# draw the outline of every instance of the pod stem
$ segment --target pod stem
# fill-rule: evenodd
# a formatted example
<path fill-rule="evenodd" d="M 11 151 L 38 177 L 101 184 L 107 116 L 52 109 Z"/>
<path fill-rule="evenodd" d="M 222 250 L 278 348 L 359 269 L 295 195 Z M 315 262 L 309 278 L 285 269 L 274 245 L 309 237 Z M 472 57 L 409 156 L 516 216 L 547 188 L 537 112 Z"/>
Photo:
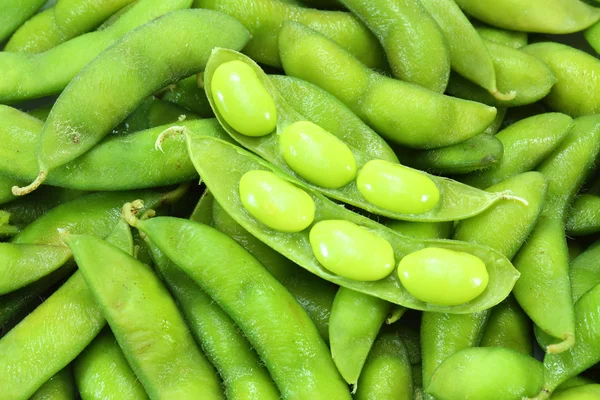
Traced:
<path fill-rule="evenodd" d="M 516 96 L 516 91 L 511 91 L 507 93 L 503 93 L 499 91 L 497 89 L 489 92 L 491 93 L 494 98 L 500 101 L 508 101 L 513 100 Z"/>
<path fill-rule="evenodd" d="M 159 134 L 155 142 L 155 149 L 160 151 L 164 153 L 162 146 L 163 142 L 169 137 L 180 134 L 185 134 L 188 130 L 188 128 L 184 126 L 171 126 Z"/>
<path fill-rule="evenodd" d="M 500 195 L 501 199 L 508 200 L 513 200 L 518 201 L 522 203 L 526 206 L 528 206 L 529 202 L 525 199 L 521 197 L 514 195 L 512 191 L 504 191 L 506 192 L 501 192 Z"/>
<path fill-rule="evenodd" d="M 45 180 L 49 172 L 43 170 L 39 172 L 39 173 L 36 179 L 30 184 L 24 187 L 13 186 L 12 191 L 13 195 L 18 196 L 23 196 L 28 194 L 32 192 L 38 188 Z"/>
<path fill-rule="evenodd" d="M 132 202 L 125 203 L 123 207 L 121 216 L 129 225 L 133 227 L 137 227 L 139 223 L 139 220 L 137 216 L 139 212 L 143 209 L 144 205 L 144 201 L 139 199 Z"/>
<path fill-rule="evenodd" d="M 526 398 L 526 400 L 546 400 L 550 398 L 551 392 L 551 391 L 544 387 L 535 397 L 531 398 Z"/>
<path fill-rule="evenodd" d="M 566 334 L 563 341 L 559 343 L 554 344 L 547 346 L 546 351 L 547 353 L 552 354 L 556 354 L 561 353 L 571 348 L 575 343 L 575 338 L 573 334 L 569 333 L 570 334 Z"/>

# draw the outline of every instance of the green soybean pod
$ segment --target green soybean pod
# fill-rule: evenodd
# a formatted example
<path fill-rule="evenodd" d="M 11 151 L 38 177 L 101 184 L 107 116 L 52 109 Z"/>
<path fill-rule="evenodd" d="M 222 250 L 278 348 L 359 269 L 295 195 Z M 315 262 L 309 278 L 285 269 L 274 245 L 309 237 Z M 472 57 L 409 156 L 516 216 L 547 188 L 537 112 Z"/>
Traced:
<path fill-rule="evenodd" d="M 560 385 L 556 388 L 556 392 L 557 392 L 569 389 L 575 387 L 582 386 L 595 383 L 594 381 L 581 375 L 578 375 L 574 377 L 569 379 Z"/>
<path fill-rule="evenodd" d="M 526 46 L 528 43 L 528 36 L 527 32 L 522 32 L 498 28 L 490 25 L 473 21 L 477 33 L 484 39 L 494 42 L 516 49 Z"/>
<path fill-rule="evenodd" d="M 73 367 L 76 384 L 82 399 L 87 400 L 115 399 L 132 400 L 138 399 L 143 400 L 149 398 L 128 363 L 112 332 L 106 327 L 86 348 L 73 362 Z"/>
<path fill-rule="evenodd" d="M 552 396 L 552 399 L 557 400 L 594 400 L 600 398 L 600 384 L 589 384 L 585 385 L 574 387 L 563 391 L 557 392 Z"/>
<path fill-rule="evenodd" d="M 600 231 L 600 196 L 597 196 L 588 194 L 584 194 L 575 199 L 576 200 L 572 203 L 566 222 L 567 235 L 571 236 L 579 236 L 592 234 Z"/>
<path fill-rule="evenodd" d="M 76 393 L 73 379 L 73 375 L 70 367 L 66 367 L 52 377 L 37 390 L 30 398 L 32 400 L 72 400 L 76 399 Z"/>
<path fill-rule="evenodd" d="M 454 227 L 452 221 L 444 222 L 436 222 L 432 223 L 392 220 L 384 221 L 384 225 L 402 235 L 420 239 L 448 239 L 451 237 Z"/>
<path fill-rule="evenodd" d="M 175 104 L 183 108 L 191 111 L 203 118 L 210 118 L 214 116 L 205 92 L 200 85 L 200 75 L 193 75 L 184 79 L 183 79 L 171 86 L 169 86 L 159 95 L 161 99 Z"/>
<path fill-rule="evenodd" d="M 242 23 L 251 33 L 252 37 L 244 49 L 244 53 L 258 62 L 275 67 L 282 67 L 277 43 L 278 31 L 284 21 L 295 21 L 306 25 L 330 38 L 370 68 L 385 69 L 386 65 L 385 55 L 378 41 L 368 29 L 350 13 L 335 11 L 325 11 L 301 7 L 295 4 L 286 3 L 279 0 L 194 0 L 194 7 L 211 9 L 231 15 Z"/>
<path fill-rule="evenodd" d="M 489 53 L 484 43 L 471 23 L 453 0 L 420 0 L 424 7 L 439 25 L 444 34 L 448 44 L 452 69 L 463 77 L 485 89 L 493 96 L 501 100 L 509 100 L 515 96 L 514 92 L 501 93 L 498 89 L 496 79 L 496 72 Z"/>
<path fill-rule="evenodd" d="M 413 399 L 413 385 L 412 370 L 408 352 L 400 335 L 396 332 L 386 332 L 381 333 L 375 341 L 366 361 L 358 382 L 356 393 L 354 398 L 358 400 L 371 399 L 408 400 Z"/>
<path fill-rule="evenodd" d="M 9 203 L 17 198 L 12 192 L 12 187 L 19 181 L 12 178 L 0 175 L 0 204 Z"/>
<path fill-rule="evenodd" d="M 600 283 L 600 241 L 597 241 L 572 261 L 571 262 L 569 268 L 569 274 L 572 291 L 573 303 L 576 303 L 584 294 L 595 286 Z"/>
<path fill-rule="evenodd" d="M 3 51 L 12 52 L 35 53 L 40 53 L 48 50 L 56 46 L 64 41 L 62 33 L 56 24 L 53 7 L 35 15 L 21 26 L 11 37 L 4 47 Z"/>
<path fill-rule="evenodd" d="M 178 303 L 195 338 L 223 380 L 226 399 L 280 399 L 280 394 L 269 374 L 256 353 L 233 321 L 214 300 L 193 281 L 185 272 L 180 269 L 159 249 L 152 242 L 147 241 L 158 273 Z"/>
<path fill-rule="evenodd" d="M 289 292 L 251 255 L 233 240 L 215 229 L 192 221 L 168 217 L 160 217 L 144 220 L 127 219 L 147 236 L 162 252 L 194 279 L 237 324 L 265 363 L 283 398 L 350 399 L 350 392 L 335 367 L 324 342 L 306 313 Z M 174 234 L 184 229 L 187 233 L 183 238 Z M 236 276 L 236 280 L 231 280 L 232 273 Z"/>
<path fill-rule="evenodd" d="M 240 148 L 217 139 L 206 137 L 198 137 L 187 134 L 188 150 L 195 166 L 215 198 L 229 215 L 258 239 L 304 268 L 324 279 L 357 291 L 375 296 L 396 304 L 406 306 L 410 308 L 465 313 L 478 311 L 496 304 L 509 294 L 513 279 L 510 264 L 500 254 L 489 248 L 460 242 L 414 239 L 400 235 L 370 219 L 354 213 L 332 202 L 288 175 L 282 173 L 270 164 Z M 247 171 L 262 170 L 272 171 L 282 178 L 292 182 L 311 196 L 316 205 L 315 214 L 315 223 L 344 221 L 358 227 L 364 227 L 366 232 L 392 245 L 394 258 L 399 261 L 405 255 L 426 247 L 441 247 L 472 254 L 483 260 L 490 275 L 490 284 L 485 292 L 477 299 L 469 303 L 454 307 L 442 307 L 421 302 L 408 293 L 399 283 L 398 274 L 390 274 L 387 278 L 373 282 L 358 281 L 333 274 L 321 265 L 313 253 L 309 230 L 293 233 L 278 232 L 267 228 L 248 214 L 241 203 L 238 191 L 239 180 Z M 371 254 L 364 248 L 360 247 L 356 249 L 360 255 Z M 334 249 L 343 255 L 343 241 Z M 230 160 L 227 167 L 216 161 L 220 159 Z"/>
<path fill-rule="evenodd" d="M 45 0 L 9 0 L 4 2 L 3 2 L 0 8 L 0 42 L 4 42 L 14 31 L 31 17 L 45 2 Z"/>
<path fill-rule="evenodd" d="M 105 51 L 82 71 L 59 97 L 44 126 L 38 143 L 37 158 L 40 172 L 34 183 L 24 189 L 14 188 L 13 193 L 25 194 L 37 188 L 46 178 L 49 171 L 69 162 L 91 149 L 152 92 L 203 68 L 213 47 L 220 45 L 240 49 L 249 40 L 249 34 L 241 24 L 229 16 L 208 10 L 182 10 L 153 21 L 128 34 L 119 42 Z M 98 87 L 109 81 L 111 86 L 99 91 Z M 129 88 L 127 96 L 119 95 L 124 87 Z M 155 47 L 154 53 L 147 48 L 149 42 Z M 222 35 L 220 29 L 226 29 L 229 35 Z M 95 91 L 95 97 L 88 94 Z"/>
<path fill-rule="evenodd" d="M 341 287 L 336 294 L 331 311 L 329 322 L 329 330 L 330 346 L 332 358 L 344 379 L 356 389 L 361 372 L 378 334 L 391 308 L 390 302 L 349 289 Z"/>
<path fill-rule="evenodd" d="M 515 299 L 511 296 L 502 303 L 492 309 L 488 322 L 479 345 L 483 347 L 499 347 L 508 348 L 522 353 L 528 355 L 533 355 L 533 349 L 532 324 L 528 317 L 519 306 Z"/>
<path fill-rule="evenodd" d="M 489 105 L 501 107 L 511 107 L 529 104 L 533 103 L 546 97 L 551 91 L 558 79 L 555 75 L 553 69 L 533 55 L 528 54 L 520 49 L 516 49 L 494 42 L 482 39 L 491 57 L 495 69 L 498 90 L 504 92 L 513 91 L 515 96 L 504 98 L 495 97 L 487 91 L 455 73 L 451 74 L 447 92 L 452 95 L 469 100 L 478 101 Z"/>
<path fill-rule="evenodd" d="M 192 0 L 141 0 L 108 29 L 98 32 L 89 33 L 73 39 L 45 52 L 37 54 L 0 52 L 0 69 L 7 72 L 0 80 L 0 103 L 14 102 L 42 97 L 59 93 L 65 88 L 78 72 L 105 49 L 109 47 L 130 31 L 168 12 L 189 7 Z"/>
<path fill-rule="evenodd" d="M 496 136 L 503 143 L 504 153 L 499 162 L 487 169 L 460 177 L 461 182 L 480 188 L 488 187 L 517 174 L 532 170 L 552 153 L 568 135 L 573 124 L 573 120 L 569 116 L 558 113 L 545 113 L 521 120 L 500 131 Z"/>
<path fill-rule="evenodd" d="M 595 57 L 575 48 L 563 44 L 548 42 L 543 42 L 524 46 L 523 51 L 540 59 L 546 63 L 556 77 L 557 81 L 548 95 L 542 101 L 554 110 L 576 117 L 595 114 L 600 111 L 600 97 L 599 93 L 600 83 L 600 61 Z M 598 13 L 600 17 L 600 9 L 595 9 Z"/>
<path fill-rule="evenodd" d="M 457 4 L 468 14 L 490 25 L 502 28 L 528 32 L 562 34 L 577 32 L 586 28 L 600 20 L 600 10 L 581 1 L 575 0 L 535 0 L 524 2 L 512 0 L 501 0 L 496 2 L 491 6 L 487 3 L 474 0 L 456 0 Z"/>
<path fill-rule="evenodd" d="M 130 4 L 135 0 L 58 0 L 54 8 L 54 12 L 57 26 L 66 38 L 72 38 L 88 31 L 92 30 L 121 9 Z"/>
<path fill-rule="evenodd" d="M 255 152 L 289 174 L 301 178 L 304 183 L 330 197 L 364 209 L 370 212 L 396 219 L 423 221 L 445 221 L 463 219 L 480 212 L 506 196 L 502 193 L 491 194 L 458 184 L 454 181 L 426 174 L 376 157 L 386 150 L 379 145 L 381 141 L 373 131 L 367 130 L 356 131 L 343 129 L 338 123 L 328 123 L 322 127 L 333 127 L 331 140 L 340 139 L 336 144 L 342 148 L 346 145 L 353 154 L 342 157 L 339 151 L 333 151 L 320 140 L 306 140 L 310 145 L 315 147 L 314 151 L 300 151 L 298 146 L 291 150 L 282 148 L 282 143 L 288 143 L 284 138 L 297 123 L 307 120 L 288 104 L 261 69 L 251 60 L 239 53 L 225 49 L 216 49 L 210 57 L 205 73 L 207 94 L 218 120 L 230 136 L 245 147 Z M 215 103 L 212 81 L 213 71 L 232 61 L 242 61 L 252 68 L 277 105 L 278 123 L 274 133 L 260 137 L 250 137 L 235 130 L 220 113 Z M 340 166 L 341 172 L 335 175 L 349 177 L 349 170 L 354 164 L 361 169 L 357 183 L 350 183 L 340 187 L 330 187 L 341 184 L 339 179 L 332 179 L 332 165 Z M 386 181 L 379 182 L 378 190 L 385 192 L 397 189 L 407 201 L 397 202 L 393 194 L 378 195 L 367 188 L 375 188 L 374 182 L 382 178 L 396 179 L 395 186 Z M 305 174 L 289 164 L 286 155 L 290 153 L 302 153 L 298 158 L 303 162 L 303 172 L 311 165 L 310 174 Z M 401 178 L 412 179 L 428 191 L 424 202 L 423 197 L 413 190 L 410 184 L 401 182 Z M 325 182 L 314 182 L 311 177 L 322 177 Z M 300 108 L 304 113 L 310 106 L 305 104 Z M 283 86 L 288 91 L 297 86 Z M 327 119 L 318 116 L 317 123 Z M 408 199 L 412 200 L 410 211 L 408 207 Z M 361 187 L 358 181 L 364 182 Z"/>
<path fill-rule="evenodd" d="M 80 271 L 77 271 L 52 295 L 4 336 L 0 341 L 0 384 L 4 390 L 4 394 L 8 399 L 28 398 L 47 380 L 73 360 L 94 338 L 106 323 L 103 313 L 85 282 Z M 125 251 L 133 251 L 133 243 L 130 230 L 121 220 L 107 239 L 119 246 Z M 25 370 L 33 371 L 29 374 L 21 374 Z"/>
<path fill-rule="evenodd" d="M 423 88 L 383 76 L 369 69 L 332 41 L 299 23 L 284 22 L 279 35 L 280 56 L 286 74 L 309 81 L 330 92 L 343 102 L 374 130 L 388 140 L 413 148 L 436 148 L 461 142 L 482 132 L 492 123 L 496 114 L 496 109 L 481 104 L 441 95 Z M 392 105 L 389 98 L 404 99 Z"/>
<path fill-rule="evenodd" d="M 94 236 L 67 234 L 62 238 L 72 250 L 79 269 L 95 300 L 105 316 L 127 359 L 151 398 L 159 397 L 187 399 L 195 398 L 200 392 L 205 399 L 222 399 L 223 395 L 219 379 L 213 367 L 197 347 L 179 310 L 167 290 L 151 270 L 128 254 Z M 110 280 L 104 279 L 107 273 L 111 276 Z"/>
<path fill-rule="evenodd" d="M 450 51 L 442 30 L 428 11 L 420 2 L 402 0 L 398 1 L 382 0 L 375 2 L 360 0 L 339 0 L 342 4 L 356 15 L 374 32 L 384 49 L 393 74 L 398 79 L 421 86 L 438 93 L 443 93 L 447 85 L 450 69 Z"/>
<path fill-rule="evenodd" d="M 515 399 L 531 397 L 538 393 L 544 382 L 544 370 L 540 362 L 531 357 L 510 349 L 489 347 L 464 349 L 454 354 L 438 367 L 433 376 L 429 387 L 424 390 L 440 400 L 485 399 Z"/>

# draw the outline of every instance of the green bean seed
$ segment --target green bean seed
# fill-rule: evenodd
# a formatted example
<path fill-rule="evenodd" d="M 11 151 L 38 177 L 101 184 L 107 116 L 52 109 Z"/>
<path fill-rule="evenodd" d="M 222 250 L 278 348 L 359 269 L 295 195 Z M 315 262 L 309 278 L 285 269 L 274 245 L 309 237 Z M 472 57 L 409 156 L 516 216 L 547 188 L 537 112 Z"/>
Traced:
<path fill-rule="evenodd" d="M 307 121 L 299 121 L 290 125 L 281 133 L 279 143 L 284 158 L 288 165 L 299 175 L 313 184 L 327 188 L 338 188 L 351 182 L 356 177 L 357 171 L 356 161 L 349 147 L 336 137 L 314 123 Z"/>
<path fill-rule="evenodd" d="M 283 232 L 298 232 L 307 228 L 314 221 L 315 205 L 311 197 L 301 189 L 286 181 L 269 171 L 257 170 L 247 172 L 240 180 L 239 186 L 240 198 L 246 210 L 255 218 L 270 228 Z"/>
<path fill-rule="evenodd" d="M 317 259 L 325 268 L 339 276 L 360 281 L 374 281 L 382 279 L 389 275 L 395 267 L 394 253 L 391 245 L 385 239 L 370 231 L 351 222 L 342 220 L 326 220 L 319 222 L 312 227 L 310 233 L 310 243 L 314 254 Z"/>
<path fill-rule="evenodd" d="M 438 205 L 440 198 L 440 193 L 438 188 L 430 178 L 419 172 L 400 165 L 381 160 L 373 160 L 366 163 L 361 169 L 357 177 L 356 183 L 359 191 L 366 200 L 377 206 L 397 213 L 410 214 L 420 214 L 429 211 Z"/>
<path fill-rule="evenodd" d="M 406 289 L 415 297 L 427 303 L 450 306 L 466 303 L 478 297 L 487 287 L 489 278 L 485 265 L 482 260 L 470 254 L 458 252 L 451 250 L 431 247 L 409 254 L 401 259 L 398 268 L 400 280 Z"/>
<path fill-rule="evenodd" d="M 267 135 L 275 129 L 277 122 L 277 115 L 273 99 L 262 84 L 251 67 L 240 61 L 232 61 L 221 64 L 214 72 L 211 81 L 213 100 L 226 122 L 236 130 L 245 135 L 255 137 Z"/>

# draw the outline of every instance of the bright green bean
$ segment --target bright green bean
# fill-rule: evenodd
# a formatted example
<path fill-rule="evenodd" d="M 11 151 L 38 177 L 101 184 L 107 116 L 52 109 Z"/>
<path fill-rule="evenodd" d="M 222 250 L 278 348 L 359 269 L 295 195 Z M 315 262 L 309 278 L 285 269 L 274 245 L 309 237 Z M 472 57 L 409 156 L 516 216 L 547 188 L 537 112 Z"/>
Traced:
<path fill-rule="evenodd" d="M 587 194 L 583 194 L 574 201 L 569 211 L 566 223 L 567 234 L 570 236 L 580 236 L 600 232 L 600 196 L 598 196 Z"/>
<path fill-rule="evenodd" d="M 593 244 L 585 251 L 575 258 L 570 264 L 569 269 L 569 273 L 572 291 L 573 303 L 580 299 L 584 294 L 595 286 L 600 283 L 600 241 Z"/>
<path fill-rule="evenodd" d="M 45 2 L 45 0 L 6 0 L 8 1 L 3 1 L 0 7 L 0 42 L 4 42 L 10 35 L 33 15 Z"/>
<path fill-rule="evenodd" d="M 53 376 L 36 391 L 30 398 L 30 400 L 76 400 L 76 392 L 72 374 L 70 367 L 66 367 Z"/>
<path fill-rule="evenodd" d="M 71 249 L 82 276 L 89 287 L 90 293 L 107 320 L 124 354 L 151 398 L 159 397 L 185 399 L 195 399 L 200 392 L 205 399 L 222 399 L 223 395 L 219 379 L 213 367 L 198 348 L 175 302 L 160 281 L 149 268 L 123 251 L 93 236 L 68 234 L 63 239 Z M 109 281 L 104 278 L 107 274 L 112 277 Z"/>
<path fill-rule="evenodd" d="M 369 69 L 332 41 L 317 32 L 298 23 L 284 22 L 279 35 L 280 54 L 286 74 L 307 80 L 334 94 L 362 119 L 382 136 L 387 139 L 412 148 L 434 148 L 459 143 L 484 131 L 492 122 L 496 114 L 496 109 L 481 104 L 441 95 L 423 88 L 383 76 Z M 399 99 L 399 102 L 389 102 L 390 98 Z"/>
<path fill-rule="evenodd" d="M 529 319 L 512 296 L 510 296 L 502 303 L 492 309 L 489 319 L 479 346 L 486 347 L 502 347 L 511 349 L 527 355 L 533 355 L 533 348 L 532 325 Z"/>

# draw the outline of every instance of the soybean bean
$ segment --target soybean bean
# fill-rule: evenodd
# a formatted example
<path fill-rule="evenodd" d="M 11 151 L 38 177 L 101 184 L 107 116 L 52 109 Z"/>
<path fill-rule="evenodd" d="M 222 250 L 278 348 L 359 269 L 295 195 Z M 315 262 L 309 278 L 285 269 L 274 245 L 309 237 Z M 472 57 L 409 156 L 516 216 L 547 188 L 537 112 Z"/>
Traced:
<path fill-rule="evenodd" d="M 567 234 L 570 236 L 580 236 L 600 232 L 600 196 L 598 196 L 587 194 L 583 194 L 574 201 L 569 211 L 566 223 Z"/>
<path fill-rule="evenodd" d="M 71 368 L 67 366 L 52 377 L 37 390 L 30 398 L 30 400 L 76 400 L 76 393 Z"/>
<path fill-rule="evenodd" d="M 424 6 L 419 2 L 403 0 L 399 1 L 379 0 L 375 2 L 360 0 L 339 0 L 342 4 L 361 19 L 377 37 L 384 49 L 393 74 L 397 78 L 421 86 L 438 93 L 444 93 L 447 84 L 450 70 L 450 50 L 440 27 Z"/>
<path fill-rule="evenodd" d="M 281 67 L 280 55 L 277 43 L 278 31 L 284 21 L 296 21 L 306 25 L 332 39 L 366 65 L 371 68 L 383 69 L 386 65 L 385 56 L 381 47 L 371 32 L 350 13 L 334 11 L 324 11 L 308 8 L 304 8 L 277 0 L 194 0 L 193 7 L 206 8 L 222 12 L 232 16 L 241 22 L 251 33 L 252 37 L 244 49 L 244 53 L 256 61 L 270 66 Z"/>
<path fill-rule="evenodd" d="M 171 296 L 155 275 L 143 264 L 121 250 L 93 236 L 69 234 L 62 238 L 72 251 L 81 273 L 99 307 L 106 318 L 132 368 L 151 397 L 190 399 L 195 398 L 199 392 L 205 399 L 222 399 L 223 395 L 218 377 L 213 367 L 197 347 L 180 312 Z M 110 280 L 103 279 L 107 273 L 111 276 Z"/>
<path fill-rule="evenodd" d="M 570 263 L 569 270 L 569 275 L 571 284 L 573 303 L 575 303 L 588 291 L 598 284 L 600 284 L 600 241 L 594 243 L 585 251 L 578 256 Z"/>
<path fill-rule="evenodd" d="M 281 97 L 279 92 L 258 66 L 251 60 L 236 52 L 224 49 L 218 49 L 211 55 L 205 74 L 207 96 L 219 121 L 231 137 L 291 175 L 298 176 L 297 172 L 287 163 L 282 153 L 280 137 L 291 124 L 307 120 L 292 108 Z M 389 161 L 378 160 L 373 157 L 384 152 L 383 148 L 372 149 L 374 143 L 377 147 L 381 139 L 357 139 L 358 132 L 350 134 L 339 128 L 329 133 L 334 134 L 351 149 L 358 168 L 365 170 L 369 162 L 379 165 L 383 164 L 384 169 L 399 169 L 403 174 L 412 176 L 428 185 L 428 195 L 433 194 L 428 203 L 430 210 L 416 209 L 390 209 L 392 204 L 395 208 L 403 202 L 389 201 L 393 197 L 388 193 L 385 197 L 374 194 L 366 199 L 358 186 L 352 183 L 336 189 L 319 186 L 303 179 L 304 183 L 331 197 L 359 207 L 371 212 L 392 218 L 421 221 L 443 221 L 463 219 L 480 212 L 506 196 L 502 193 L 491 194 L 473 189 L 450 180 L 430 175 L 393 164 Z M 234 60 L 243 61 L 254 70 L 271 97 L 276 101 L 278 120 L 276 132 L 259 138 L 246 136 L 232 128 L 215 107 L 211 83 L 213 71 L 220 65 Z M 321 158 L 336 157 L 335 152 L 331 152 L 325 146 L 321 146 L 318 158 L 313 152 L 302 157 L 316 156 L 310 161 L 313 166 L 324 162 Z M 311 176 L 320 174 L 326 176 L 331 175 L 329 170 L 323 171 L 317 167 L 313 167 Z M 416 197 L 417 208 L 420 197 L 413 194 L 402 184 L 403 195 Z M 436 190 L 440 192 L 440 201 L 431 201 Z M 386 200 L 386 204 L 372 204 L 368 200 L 379 201 Z M 391 188 L 385 182 L 381 185 L 384 191 Z M 382 178 L 389 176 L 392 180 L 400 178 L 387 173 Z M 362 131 L 361 133 L 376 136 L 373 131 Z M 360 148 L 352 146 L 360 144 Z M 308 106 L 304 105 L 303 112 Z"/>
<path fill-rule="evenodd" d="M 91 149 L 148 96 L 154 91 L 204 68 L 213 47 L 221 46 L 239 49 L 249 40 L 249 34 L 241 24 L 228 16 L 208 10 L 182 10 L 153 21 L 130 33 L 88 65 L 69 85 L 56 102 L 42 130 L 37 149 L 37 158 L 40 171 L 35 181 L 26 188 L 14 188 L 13 193 L 22 195 L 36 189 L 46 178 L 50 170 L 69 162 Z M 110 87 L 97 91 L 107 81 L 111 82 Z M 120 93 L 125 87 L 129 88 L 127 95 Z M 226 29 L 229 35 L 222 35 L 220 29 Z M 96 92 L 95 96 L 89 96 L 89 91 Z M 148 49 L 148 43 L 152 43 L 153 49 Z"/>
<path fill-rule="evenodd" d="M 533 355 L 533 348 L 532 325 L 530 320 L 520 307 L 514 298 L 510 296 L 502 303 L 492 309 L 489 319 L 479 346 L 486 347 L 502 347 L 511 349 L 527 355 Z"/>
<path fill-rule="evenodd" d="M 33 15 L 45 2 L 45 0 L 9 0 L 3 2 L 0 8 L 0 42 L 4 42 L 13 32 Z"/>
<path fill-rule="evenodd" d="M 206 137 L 198 137 L 187 134 L 188 149 L 195 166 L 211 191 L 224 210 L 246 229 L 263 242 L 309 271 L 327 280 L 358 291 L 378 297 L 394 303 L 418 309 L 435 310 L 444 310 L 461 313 L 481 310 L 495 304 L 509 293 L 515 276 L 509 263 L 501 255 L 490 249 L 460 242 L 434 241 L 423 241 L 404 237 L 367 218 L 360 216 L 333 203 L 289 176 L 283 174 L 266 162 L 237 147 L 217 139 Z M 278 232 L 265 228 L 246 212 L 241 203 L 237 188 L 241 178 L 247 171 L 264 170 L 275 172 L 280 178 L 290 181 L 310 195 L 316 205 L 315 214 L 315 224 L 323 221 L 336 220 L 346 221 L 366 228 L 393 245 L 395 259 L 399 260 L 407 254 L 425 247 L 440 247 L 470 253 L 482 259 L 490 275 L 490 284 L 485 292 L 474 301 L 464 305 L 452 307 L 442 307 L 424 303 L 411 296 L 400 284 L 396 274 L 391 274 L 386 279 L 367 283 L 341 277 L 330 273 L 314 257 L 311 250 L 308 230 L 296 233 Z M 216 160 L 229 159 L 227 165 Z"/>
<path fill-rule="evenodd" d="M 434 148 L 459 143 L 484 131 L 492 122 L 496 114 L 496 109 L 476 103 L 441 95 L 416 86 L 380 75 L 369 69 L 332 41 L 299 23 L 285 22 L 279 34 L 280 57 L 286 74 L 307 80 L 330 92 L 341 100 L 364 121 L 386 139 L 414 148 Z M 390 98 L 401 99 L 392 105 Z"/>

